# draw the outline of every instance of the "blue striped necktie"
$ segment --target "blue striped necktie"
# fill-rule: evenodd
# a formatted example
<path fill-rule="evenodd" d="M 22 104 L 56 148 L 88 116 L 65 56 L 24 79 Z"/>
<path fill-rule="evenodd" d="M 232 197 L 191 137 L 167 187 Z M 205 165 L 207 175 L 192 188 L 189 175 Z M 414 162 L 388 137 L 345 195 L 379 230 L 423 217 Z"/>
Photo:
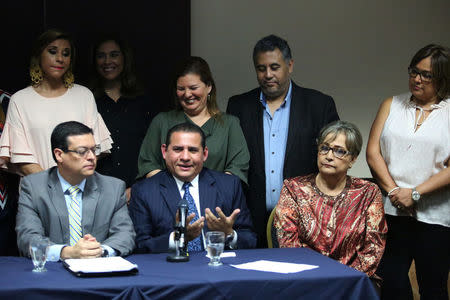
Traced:
<path fill-rule="evenodd" d="M 187 201 L 188 205 L 188 215 L 192 214 L 190 213 L 195 213 L 195 217 L 191 220 L 191 224 L 199 219 L 198 212 L 193 198 L 189 191 L 190 183 L 191 182 L 185 182 L 182 187 L 185 191 L 183 198 L 183 199 Z M 200 235 L 188 243 L 188 252 L 200 251 L 204 250 L 203 249 L 201 238 L 201 233 Z"/>
<path fill-rule="evenodd" d="M 77 198 L 77 193 L 81 190 L 76 186 L 72 186 L 67 189 L 70 195 L 71 200 L 68 211 L 69 213 L 70 245 L 72 246 L 76 244 L 80 240 L 82 236 L 81 217 L 80 203 Z"/>

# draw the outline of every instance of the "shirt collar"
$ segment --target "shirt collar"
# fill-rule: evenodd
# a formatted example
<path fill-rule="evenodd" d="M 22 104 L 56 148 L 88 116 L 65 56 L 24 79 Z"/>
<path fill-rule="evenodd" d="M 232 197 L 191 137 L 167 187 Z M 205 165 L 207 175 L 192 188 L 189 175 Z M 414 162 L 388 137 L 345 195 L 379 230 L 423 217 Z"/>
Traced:
<path fill-rule="evenodd" d="M 72 185 L 63 178 L 60 173 L 58 169 L 57 170 L 57 175 L 59 179 L 62 189 L 64 193 L 68 190 L 67 189 L 71 187 Z M 83 179 L 81 183 L 77 185 L 78 187 L 83 193 L 84 189 L 86 183 L 86 179 Z"/>
<path fill-rule="evenodd" d="M 289 102 L 291 100 L 292 88 L 292 81 L 290 81 L 290 82 L 287 94 L 286 95 L 283 102 L 280 106 L 280 107 L 284 107 L 288 101 Z M 267 102 L 266 101 L 266 97 L 262 91 L 262 89 L 260 93 L 259 99 L 264 107 L 266 107 Z"/>
<path fill-rule="evenodd" d="M 196 189 L 198 189 L 199 179 L 199 175 L 198 175 L 190 182 L 192 187 Z M 172 175 L 175 180 L 176 183 L 179 191 L 182 191 L 183 184 L 185 183 L 174 176 Z"/>

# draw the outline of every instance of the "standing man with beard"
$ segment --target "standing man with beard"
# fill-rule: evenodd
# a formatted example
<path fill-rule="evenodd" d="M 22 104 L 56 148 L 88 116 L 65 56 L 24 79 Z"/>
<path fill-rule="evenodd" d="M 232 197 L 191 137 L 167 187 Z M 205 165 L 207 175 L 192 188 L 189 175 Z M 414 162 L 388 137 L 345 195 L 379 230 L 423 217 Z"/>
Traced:
<path fill-rule="evenodd" d="M 266 224 L 271 211 L 277 204 L 284 179 L 297 176 L 309 174 L 317 171 L 316 159 L 317 155 L 316 139 L 321 128 L 328 123 L 339 119 L 333 98 L 315 90 L 301 87 L 295 84 L 290 78 L 294 66 L 294 62 L 287 41 L 275 35 L 270 35 L 258 41 L 253 49 L 253 59 L 259 87 L 243 94 L 231 97 L 228 102 L 227 113 L 237 116 L 245 136 L 250 153 L 250 162 L 248 179 L 249 187 L 247 195 L 247 203 L 250 210 L 258 237 L 258 247 L 267 247 L 265 232 Z"/>

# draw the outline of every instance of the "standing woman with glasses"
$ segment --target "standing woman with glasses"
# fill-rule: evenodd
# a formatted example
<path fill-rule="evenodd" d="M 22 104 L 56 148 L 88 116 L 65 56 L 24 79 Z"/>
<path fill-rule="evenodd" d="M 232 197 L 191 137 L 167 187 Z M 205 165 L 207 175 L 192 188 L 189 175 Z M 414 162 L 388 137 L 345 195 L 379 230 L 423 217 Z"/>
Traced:
<path fill-rule="evenodd" d="M 78 121 L 93 129 L 95 140 L 103 153 L 109 151 L 112 141 L 108 130 L 97 110 L 93 94 L 86 88 L 74 83 L 74 76 L 72 72 L 74 61 L 74 47 L 71 39 L 66 33 L 51 28 L 38 37 L 33 46 L 30 65 L 31 86 L 17 92 L 11 98 L 4 128 L 0 141 L 0 156 L 4 165 L 9 162 L 9 169 L 21 175 L 26 175 L 42 171 L 56 165 L 53 159 L 50 142 L 51 133 L 57 124 L 67 121 Z"/>
<path fill-rule="evenodd" d="M 379 268 L 380 274 L 383 278 L 382 299 L 413 299 L 408 273 L 412 260 L 414 260 L 421 299 L 448 299 L 447 282 L 450 264 L 450 100 L 450 48 L 431 44 L 419 50 L 412 59 L 408 69 L 410 92 L 389 98 L 382 103 L 371 129 L 367 150 L 367 161 L 374 177 L 387 194 L 384 199 L 384 203 L 389 230 L 387 238 L 386 250 Z"/>
<path fill-rule="evenodd" d="M 325 126 L 319 134 L 317 162 L 319 173 L 291 178 L 284 181 L 276 211 L 274 222 L 280 247 L 307 247 L 353 268 L 365 273 L 375 281 L 380 278 L 375 274 L 384 249 L 387 229 L 385 220 L 381 193 L 376 184 L 357 178 L 348 176 L 347 172 L 355 162 L 362 147 L 362 135 L 355 125 L 344 121 L 336 121 Z"/>

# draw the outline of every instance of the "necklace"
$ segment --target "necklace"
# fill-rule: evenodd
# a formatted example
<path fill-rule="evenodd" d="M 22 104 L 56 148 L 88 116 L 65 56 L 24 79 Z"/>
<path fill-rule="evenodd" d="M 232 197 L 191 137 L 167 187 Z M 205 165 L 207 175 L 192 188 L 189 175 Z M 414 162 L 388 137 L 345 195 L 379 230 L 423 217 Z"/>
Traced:
<path fill-rule="evenodd" d="M 430 112 L 434 110 L 434 108 L 433 107 L 429 108 L 425 108 L 421 105 L 417 103 L 417 99 L 413 96 L 411 96 L 410 100 L 414 105 L 415 108 L 423 111 Z"/>

